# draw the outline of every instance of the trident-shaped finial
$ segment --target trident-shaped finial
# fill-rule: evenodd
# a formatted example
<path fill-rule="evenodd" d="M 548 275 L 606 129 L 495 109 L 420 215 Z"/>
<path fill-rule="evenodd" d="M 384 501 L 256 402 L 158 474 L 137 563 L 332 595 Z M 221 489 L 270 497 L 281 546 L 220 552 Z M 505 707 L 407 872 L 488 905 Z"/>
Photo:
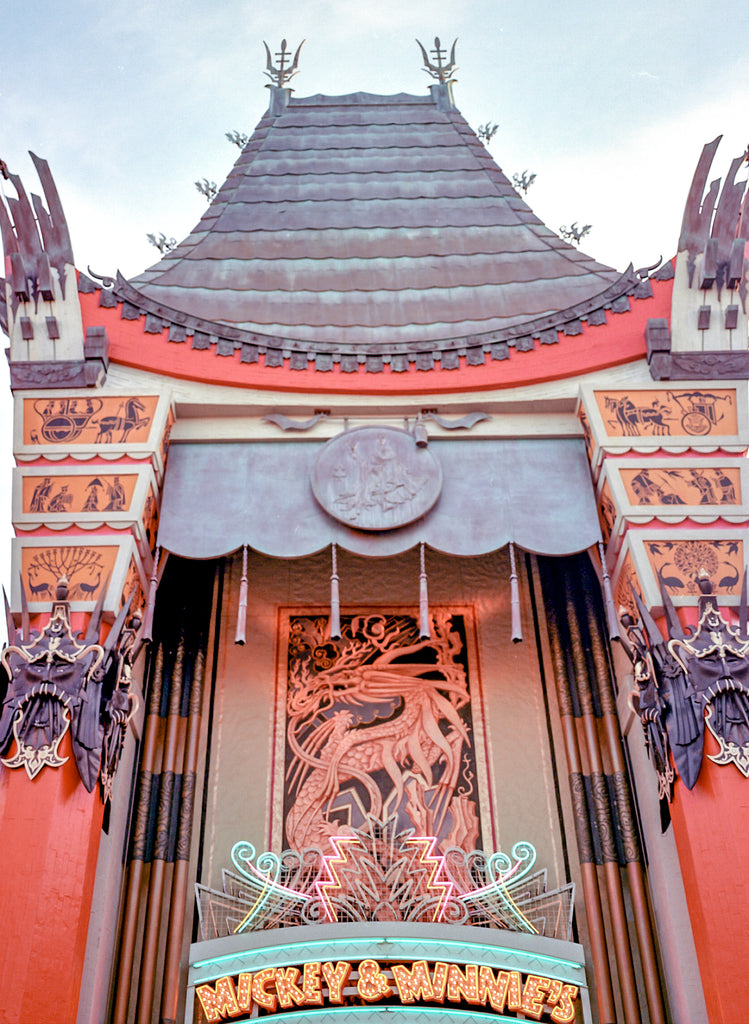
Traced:
<path fill-rule="evenodd" d="M 281 88 L 292 78 L 296 75 L 297 71 L 299 55 L 305 40 L 300 43 L 294 55 L 293 60 L 289 63 L 291 51 L 287 49 L 287 39 L 282 39 L 280 51 L 276 52 L 275 56 L 278 62 L 278 67 L 274 66 L 268 44 L 264 41 L 267 57 L 267 69 L 265 73 L 274 85 Z"/>
<path fill-rule="evenodd" d="M 448 84 L 454 81 L 454 74 L 458 70 L 455 65 L 455 48 L 457 41 L 457 37 L 452 45 L 449 62 L 445 63 L 446 49 L 441 46 L 439 37 L 434 38 L 434 48 L 431 52 L 435 62 L 431 62 L 424 47 L 418 39 L 416 41 L 421 50 L 424 63 L 424 70 L 441 84 Z"/>

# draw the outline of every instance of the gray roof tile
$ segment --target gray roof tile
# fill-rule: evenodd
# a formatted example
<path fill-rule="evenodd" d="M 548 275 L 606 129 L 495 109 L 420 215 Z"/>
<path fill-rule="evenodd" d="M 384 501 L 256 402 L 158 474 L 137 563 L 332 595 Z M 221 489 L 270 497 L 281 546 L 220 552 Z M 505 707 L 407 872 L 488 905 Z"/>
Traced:
<path fill-rule="evenodd" d="M 261 352 L 267 344 L 266 365 L 276 365 L 281 350 L 292 354 L 295 368 L 314 355 L 319 369 L 331 367 L 326 346 L 345 371 L 354 369 L 356 348 L 369 369 L 378 373 L 391 352 L 418 352 L 418 366 L 430 366 L 435 355 L 451 367 L 455 359 L 413 346 L 460 341 L 472 334 L 495 358 L 502 357 L 504 340 L 525 335 L 519 349 L 528 348 L 530 338 L 570 322 L 632 290 L 632 283 L 561 240 L 534 215 L 457 111 L 440 112 L 430 96 L 356 94 L 291 98 L 285 113 L 264 117 L 201 221 L 180 245 L 130 283 L 126 302 L 138 300 L 168 322 L 170 309 L 217 327 L 209 333 L 221 337 L 221 324 L 257 333 Z M 401 354 L 390 361 L 395 371 L 405 368 Z M 199 331 L 194 347 L 207 345 L 207 335 Z M 257 358 L 243 343 L 242 359 Z M 469 360 L 480 359 L 475 339 Z"/>

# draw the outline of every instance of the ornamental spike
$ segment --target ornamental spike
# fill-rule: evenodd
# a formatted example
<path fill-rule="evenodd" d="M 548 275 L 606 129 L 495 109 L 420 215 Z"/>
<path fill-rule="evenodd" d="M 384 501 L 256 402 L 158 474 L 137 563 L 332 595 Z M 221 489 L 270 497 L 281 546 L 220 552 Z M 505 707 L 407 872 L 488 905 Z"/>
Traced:
<path fill-rule="evenodd" d="M 269 45 L 264 41 L 266 53 L 266 68 L 265 75 L 270 78 L 272 85 L 282 89 L 288 81 L 298 73 L 298 63 L 300 52 L 305 40 L 299 44 L 292 60 L 288 63 L 291 51 L 287 49 L 287 40 L 282 38 L 280 50 L 275 55 L 279 65 L 274 65 Z"/>
<path fill-rule="evenodd" d="M 89 644 L 94 644 L 98 642 L 99 633 L 105 597 L 109 586 L 111 575 L 108 575 L 102 587 L 94 609 L 91 615 L 85 637 L 84 643 Z"/>
<path fill-rule="evenodd" d="M 434 63 L 430 60 L 426 50 L 418 39 L 416 41 L 422 53 L 425 71 L 433 78 L 441 84 L 449 84 L 455 81 L 454 74 L 458 70 L 455 64 L 455 50 L 457 42 L 457 36 L 452 45 L 449 61 L 445 63 L 446 49 L 441 46 L 440 38 L 436 36 L 434 40 L 434 48 L 431 52 L 434 58 Z"/>

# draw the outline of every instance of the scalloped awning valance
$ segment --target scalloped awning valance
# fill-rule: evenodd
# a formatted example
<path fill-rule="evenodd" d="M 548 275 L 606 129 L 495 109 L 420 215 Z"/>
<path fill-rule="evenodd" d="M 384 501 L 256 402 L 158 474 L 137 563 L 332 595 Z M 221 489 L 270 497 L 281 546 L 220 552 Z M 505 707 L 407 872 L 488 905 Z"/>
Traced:
<path fill-rule="evenodd" d="M 313 466 L 323 444 L 307 441 L 176 444 L 170 450 L 162 503 L 159 542 L 164 549 L 184 557 L 202 559 L 222 556 L 246 544 L 264 555 L 293 559 L 314 553 L 334 542 L 352 553 L 380 558 L 406 551 L 422 541 L 435 550 L 454 555 L 476 556 L 501 548 L 511 541 L 529 552 L 560 556 L 582 551 L 600 540 L 600 530 L 584 444 L 576 439 L 531 440 L 451 439 L 432 441 L 429 448 L 441 465 L 443 477 L 441 494 L 431 509 L 417 521 L 393 530 L 367 532 L 350 527 L 329 515 L 315 499 L 310 482 Z"/>

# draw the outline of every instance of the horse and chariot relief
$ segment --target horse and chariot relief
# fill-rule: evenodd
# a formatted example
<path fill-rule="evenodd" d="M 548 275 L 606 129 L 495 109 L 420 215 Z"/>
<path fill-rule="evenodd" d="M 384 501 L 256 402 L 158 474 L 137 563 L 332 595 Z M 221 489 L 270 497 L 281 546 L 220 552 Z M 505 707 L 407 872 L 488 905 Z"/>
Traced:
<path fill-rule="evenodd" d="M 735 396 L 730 392 L 688 391 L 680 392 L 667 391 L 636 394 L 605 394 L 606 424 L 610 434 L 625 436 L 662 436 L 683 433 L 695 436 L 703 436 L 711 433 L 733 408 Z M 731 432 L 727 428 L 722 432 Z"/>
<path fill-rule="evenodd" d="M 131 396 L 108 396 L 103 398 L 90 397 L 80 398 L 55 398 L 34 400 L 33 408 L 38 424 L 30 430 L 30 443 L 67 444 L 74 442 L 100 444 L 123 444 L 148 428 L 151 423 L 155 401 Z"/>

